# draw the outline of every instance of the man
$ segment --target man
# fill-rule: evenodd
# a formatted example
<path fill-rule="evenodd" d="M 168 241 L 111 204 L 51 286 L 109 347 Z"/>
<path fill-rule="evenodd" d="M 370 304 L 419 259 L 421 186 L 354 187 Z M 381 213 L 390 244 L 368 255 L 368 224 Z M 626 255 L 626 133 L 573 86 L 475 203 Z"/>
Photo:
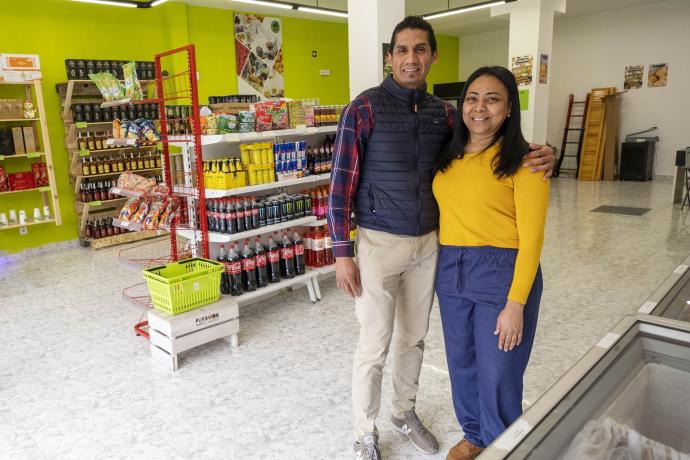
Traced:
<path fill-rule="evenodd" d="M 337 285 L 355 299 L 355 310 L 360 326 L 360 335 L 354 359 L 352 393 L 356 439 L 354 449 L 356 459 L 381 460 L 375 423 L 380 407 L 383 368 L 395 330 L 394 366 L 392 370 L 393 398 L 392 426 L 406 436 L 419 451 L 430 454 L 438 451 L 438 442 L 417 417 L 415 405 L 424 347 L 433 299 L 437 254 L 438 209 L 431 190 L 434 161 L 450 137 L 457 112 L 453 106 L 427 93 L 425 78 L 438 56 L 435 35 L 431 25 L 419 17 L 407 17 L 395 27 L 387 57 L 393 72 L 380 86 L 365 91 L 351 102 L 342 114 L 336 138 L 328 219 L 336 262 Z M 529 154 L 528 166 L 538 166 L 534 170 L 551 170 L 555 159 L 552 149 L 532 146 L 541 150 Z M 357 259 L 355 263 L 353 243 L 349 239 L 350 214 L 354 210 L 358 222 Z"/>

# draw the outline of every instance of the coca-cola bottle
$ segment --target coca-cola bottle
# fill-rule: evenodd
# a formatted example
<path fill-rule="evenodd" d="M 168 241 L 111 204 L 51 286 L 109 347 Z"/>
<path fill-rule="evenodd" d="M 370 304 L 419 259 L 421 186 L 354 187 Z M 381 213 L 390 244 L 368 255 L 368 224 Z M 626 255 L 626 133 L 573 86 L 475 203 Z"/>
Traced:
<path fill-rule="evenodd" d="M 229 273 L 228 277 L 230 293 L 233 296 L 238 296 L 243 293 L 242 274 L 242 259 L 237 250 L 237 243 L 235 246 L 230 248 L 226 264 L 229 265 L 229 270 L 225 270 Z"/>
<path fill-rule="evenodd" d="M 213 211 L 214 204 L 213 200 L 207 200 L 206 204 L 207 222 L 208 231 L 214 232 L 215 230 L 214 212 Z"/>
<path fill-rule="evenodd" d="M 316 229 L 313 234 L 312 238 L 312 248 L 313 252 L 312 254 L 314 267 L 321 267 L 325 265 L 325 247 L 324 234 L 318 229 Z"/>
<path fill-rule="evenodd" d="M 283 234 L 281 245 L 281 276 L 290 279 L 295 277 L 294 254 L 294 250 L 292 242 L 286 234 Z"/>
<path fill-rule="evenodd" d="M 227 211 L 224 200 L 217 200 L 218 204 L 217 216 L 216 220 L 217 226 L 217 231 L 221 233 L 228 233 L 227 224 Z"/>
<path fill-rule="evenodd" d="M 323 227 L 322 233 L 324 237 L 324 245 L 325 261 L 325 265 L 331 265 L 335 263 L 335 260 L 333 250 L 332 240 L 330 232 L 327 227 Z"/>
<path fill-rule="evenodd" d="M 240 199 L 235 199 L 236 224 L 236 229 L 238 233 L 243 232 L 247 230 L 245 225 L 244 212 L 244 207 Z"/>
<path fill-rule="evenodd" d="M 266 250 L 259 240 L 261 239 L 257 237 L 254 249 L 256 256 L 256 275 L 257 287 L 260 288 L 267 286 L 269 282 L 268 269 L 267 265 L 268 263 L 267 253 Z"/>
<path fill-rule="evenodd" d="M 252 215 L 253 211 L 252 205 L 248 198 L 245 198 L 244 203 L 244 214 L 245 226 L 246 230 L 250 230 L 254 229 L 253 224 L 253 219 Z"/>
<path fill-rule="evenodd" d="M 255 197 L 251 197 L 252 224 L 252 228 L 256 229 L 260 227 L 261 226 L 260 217 L 260 205 L 256 202 L 256 198 Z"/>
<path fill-rule="evenodd" d="M 225 200 L 226 214 L 225 213 L 226 221 L 226 227 L 228 233 L 233 234 L 237 232 L 236 225 L 236 211 L 231 201 L 229 200 Z"/>
<path fill-rule="evenodd" d="M 268 270 L 269 282 L 274 283 L 279 282 L 281 278 L 280 259 L 280 250 L 279 246 L 273 237 L 269 236 L 268 241 Z"/>
<path fill-rule="evenodd" d="M 220 289 L 222 294 L 226 295 L 230 294 L 229 265 L 225 251 L 224 245 L 220 245 L 217 260 L 219 263 L 223 264 L 224 269 L 221 274 L 220 285 Z"/>
<path fill-rule="evenodd" d="M 244 248 L 242 254 L 242 278 L 244 290 L 248 292 L 254 291 L 257 289 L 256 274 L 256 260 L 255 255 L 249 244 L 249 240 L 247 239 L 244 244 Z"/>
<path fill-rule="evenodd" d="M 294 256 L 295 272 L 296 275 L 303 275 L 305 272 L 305 258 L 304 254 L 305 250 L 305 246 L 303 241 L 298 233 L 294 232 L 292 241 L 293 243 Z"/>

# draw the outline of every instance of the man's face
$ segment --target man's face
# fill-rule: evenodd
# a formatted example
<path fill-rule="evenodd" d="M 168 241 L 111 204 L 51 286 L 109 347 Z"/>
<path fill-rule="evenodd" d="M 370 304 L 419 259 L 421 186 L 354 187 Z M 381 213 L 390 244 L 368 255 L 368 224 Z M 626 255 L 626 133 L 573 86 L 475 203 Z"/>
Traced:
<path fill-rule="evenodd" d="M 421 88 L 425 84 L 425 79 L 429 71 L 431 66 L 437 60 L 437 53 L 432 53 L 427 31 L 419 29 L 411 29 L 407 28 L 398 32 L 395 37 L 395 47 L 387 55 L 387 59 L 392 68 L 394 80 L 401 86 L 406 88 L 413 89 Z"/>

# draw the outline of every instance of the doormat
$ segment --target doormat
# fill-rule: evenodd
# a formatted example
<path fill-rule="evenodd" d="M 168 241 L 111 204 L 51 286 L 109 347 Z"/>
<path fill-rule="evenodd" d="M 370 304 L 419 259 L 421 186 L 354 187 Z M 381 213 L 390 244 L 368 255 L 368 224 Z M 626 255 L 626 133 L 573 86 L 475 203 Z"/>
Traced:
<path fill-rule="evenodd" d="M 650 208 L 641 208 L 621 206 L 616 206 L 604 205 L 591 210 L 591 212 L 597 212 L 615 214 L 635 216 L 640 216 L 650 211 Z"/>

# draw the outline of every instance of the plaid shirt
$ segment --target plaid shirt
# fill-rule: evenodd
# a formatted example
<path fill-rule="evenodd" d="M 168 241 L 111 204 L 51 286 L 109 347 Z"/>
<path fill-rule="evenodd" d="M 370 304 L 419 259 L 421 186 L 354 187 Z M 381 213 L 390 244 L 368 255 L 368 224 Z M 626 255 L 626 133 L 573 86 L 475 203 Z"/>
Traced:
<path fill-rule="evenodd" d="M 357 193 L 360 173 L 361 157 L 365 151 L 367 142 L 374 126 L 373 111 L 367 96 L 361 95 L 356 98 L 346 107 L 341 116 L 337 132 L 333 158 L 327 220 L 332 239 L 334 257 L 354 257 L 354 244 L 350 239 L 350 218 L 353 206 L 353 201 Z M 457 110 L 449 103 L 444 101 L 449 127 L 453 128 L 457 115 Z"/>

